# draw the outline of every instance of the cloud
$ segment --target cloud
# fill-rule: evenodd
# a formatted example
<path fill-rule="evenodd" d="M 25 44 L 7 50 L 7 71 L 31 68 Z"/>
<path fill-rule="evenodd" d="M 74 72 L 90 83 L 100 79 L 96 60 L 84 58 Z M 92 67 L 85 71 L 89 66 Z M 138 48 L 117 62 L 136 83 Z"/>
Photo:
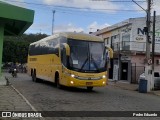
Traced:
<path fill-rule="evenodd" d="M 107 23 L 99 25 L 101 24 L 98 24 L 95 20 L 94 22 L 90 24 L 87 28 L 89 32 L 94 32 L 98 30 L 96 29 L 102 29 L 106 27 L 111 26 Z"/>
<path fill-rule="evenodd" d="M 138 3 L 140 5 L 139 7 L 138 5 L 136 5 L 135 3 L 131 7 L 133 7 L 133 9 L 135 9 L 135 10 L 139 10 L 140 13 L 144 13 L 145 11 L 143 11 L 147 9 L 147 2 L 144 2 L 140 4 L 140 3 Z M 140 6 L 142 6 L 140 7 Z M 144 8 L 142 9 L 142 8 Z M 145 9 L 143 10 L 143 9 Z M 141 7 L 142 7 L 142 8 Z"/>
<path fill-rule="evenodd" d="M 82 32 L 85 30 L 83 28 L 75 26 L 74 24 L 70 23 L 67 24 L 55 25 L 53 31 L 54 33 L 65 32 Z M 47 24 L 40 23 L 38 24 L 33 24 L 26 32 L 32 31 L 30 32 L 35 33 L 40 33 L 51 34 L 52 30 L 51 25 L 50 25 L 46 23 Z"/>
<path fill-rule="evenodd" d="M 60 25 L 56 25 L 54 28 L 54 33 L 63 32 L 82 32 L 85 30 L 83 28 L 75 26 L 74 24 L 70 23 L 65 25 L 64 24 Z"/>
<path fill-rule="evenodd" d="M 20 3 L 23 2 L 25 1 L 23 0 L 15 0 L 18 2 L 12 1 L 1 0 L 2 2 L 6 2 L 13 5 L 21 7 L 26 8 L 26 4 L 24 3 Z"/>
<path fill-rule="evenodd" d="M 63 32 L 86 32 L 84 33 L 94 32 L 98 29 L 102 29 L 111 25 L 107 24 L 108 23 L 102 24 L 100 24 L 102 25 L 98 24 L 95 20 L 94 22 L 87 26 L 86 28 L 78 27 L 71 23 L 64 25 L 65 24 L 61 25 L 56 25 L 54 29 L 54 33 Z"/>
<path fill-rule="evenodd" d="M 158 0 L 154 0 L 153 3 L 153 7 L 152 5 L 153 10 L 155 10 L 157 15 L 160 15 L 160 1 Z M 153 13 L 153 12 L 152 11 L 152 13 Z"/>
<path fill-rule="evenodd" d="M 151 13 L 153 16 L 153 11 L 155 10 L 157 15 L 160 15 L 160 6 L 159 8 L 160 4 L 160 1 L 158 0 L 154 0 L 153 3 L 152 5 L 151 3 Z M 138 5 L 134 4 L 132 5 L 133 9 L 138 10 L 142 10 L 141 13 L 145 13 L 144 12 L 142 9 L 143 7 L 146 11 L 147 7 L 147 2 L 142 3 L 140 5 L 140 3 L 138 4 L 142 7 L 141 9 Z"/>
<path fill-rule="evenodd" d="M 119 10 L 123 9 L 124 10 L 138 10 L 138 12 L 143 13 L 144 13 L 144 10 L 142 9 L 143 7 L 146 11 L 147 7 L 147 0 L 141 0 L 145 2 L 137 2 L 142 8 L 140 8 L 140 7 L 130 0 L 131 1 L 130 3 L 124 2 L 112 2 L 108 0 L 42 0 L 43 2 L 44 3 L 49 5 L 62 6 L 70 7 L 85 8 L 92 10 L 95 9 L 110 9 L 115 10 L 113 9 Z M 152 11 L 155 10 L 159 16 L 160 14 L 160 0 L 153 0 L 151 5 Z M 111 11 L 108 11 L 106 12 L 111 13 Z M 136 0 L 134 1 L 138 1 L 140 0 Z"/>
<path fill-rule="evenodd" d="M 41 23 L 35 24 L 35 23 L 31 25 L 31 26 L 26 32 L 26 33 L 30 32 L 28 33 L 42 33 L 49 34 L 47 33 L 51 34 L 51 26 L 49 24 L 45 23 Z"/>
<path fill-rule="evenodd" d="M 111 3 L 113 2 L 106 1 L 104 0 L 100 1 L 96 0 L 98 1 L 94 0 L 43 0 L 44 3 L 49 5 L 53 5 L 71 7 L 84 8 L 92 10 L 95 9 L 118 9 L 122 8 L 122 5 Z"/>
<path fill-rule="evenodd" d="M 104 24 L 98 24 L 95 20 L 94 22 L 90 24 L 86 27 L 85 28 L 79 27 L 75 25 L 72 23 L 57 25 L 54 26 L 54 31 L 53 31 L 54 33 L 65 32 L 82 32 L 86 33 L 93 32 L 97 31 L 97 29 L 102 29 L 106 27 L 110 26 L 110 25 L 106 23 Z M 30 29 L 26 31 L 29 32 L 27 31 L 32 31 L 32 33 L 42 33 L 51 34 L 51 30 L 52 30 L 50 25 L 46 23 L 47 24 L 38 23 L 40 24 L 34 24 L 29 28 Z"/>

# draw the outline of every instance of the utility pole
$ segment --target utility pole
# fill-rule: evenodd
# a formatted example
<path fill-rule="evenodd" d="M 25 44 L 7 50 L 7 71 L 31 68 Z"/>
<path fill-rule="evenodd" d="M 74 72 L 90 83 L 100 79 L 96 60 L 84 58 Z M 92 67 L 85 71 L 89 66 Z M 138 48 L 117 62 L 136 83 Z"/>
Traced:
<path fill-rule="evenodd" d="M 150 31 L 151 15 L 151 0 L 147 0 L 147 10 L 146 10 L 137 3 L 136 1 L 132 0 L 132 1 L 145 11 L 147 14 L 146 19 L 147 17 L 146 23 L 146 27 L 144 27 L 144 29 L 146 33 L 146 51 L 145 66 L 145 78 L 147 81 L 147 92 L 151 91 L 154 87 L 153 85 L 152 74 L 153 72 L 151 67 L 152 61 L 152 59 L 150 57 L 150 50 L 151 46 L 150 48 L 151 44 L 150 33 L 151 33 Z"/>
<path fill-rule="evenodd" d="M 148 82 L 147 83 L 147 92 L 150 92 L 152 88 L 151 83 L 152 82 L 151 79 L 152 75 L 151 66 L 152 63 L 149 63 L 150 60 L 151 62 L 150 53 L 150 47 L 151 43 L 150 38 L 150 29 L 151 15 L 151 0 L 148 0 L 147 3 L 147 15 L 146 28 L 147 26 L 146 35 L 146 55 L 145 70 L 145 78 Z"/>
<path fill-rule="evenodd" d="M 52 22 L 52 31 L 51 35 L 53 35 L 54 24 L 54 20 L 55 10 L 53 10 L 52 13 L 53 13 Z"/>
<path fill-rule="evenodd" d="M 153 27 L 152 40 L 152 90 L 154 87 L 154 62 L 155 48 L 155 30 L 156 16 L 156 11 L 154 11 L 153 18 Z"/>

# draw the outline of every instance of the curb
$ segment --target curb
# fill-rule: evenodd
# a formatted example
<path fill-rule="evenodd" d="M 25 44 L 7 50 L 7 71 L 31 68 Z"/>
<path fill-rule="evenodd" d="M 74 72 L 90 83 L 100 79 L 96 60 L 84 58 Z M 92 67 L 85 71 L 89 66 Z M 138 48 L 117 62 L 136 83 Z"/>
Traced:
<path fill-rule="evenodd" d="M 138 86 L 136 89 L 128 89 L 128 88 L 124 86 L 118 85 L 118 83 L 114 83 L 110 82 L 109 85 L 112 86 L 116 87 L 117 88 L 123 89 L 123 90 L 136 91 L 138 92 L 139 91 L 138 88 L 139 90 Z M 147 93 L 148 94 L 157 95 L 155 96 L 160 96 L 160 89 L 158 94 L 157 92 L 156 94 L 156 91 L 152 91 Z"/>
<path fill-rule="evenodd" d="M 131 89 L 127 88 L 129 87 L 122 86 L 117 83 L 112 83 L 112 82 L 108 84 L 111 86 L 112 86 L 126 90 L 134 91 L 138 91 L 138 87 Z"/>
<path fill-rule="evenodd" d="M 26 105 L 29 105 L 31 109 L 35 112 L 38 112 L 38 110 L 33 106 L 32 105 L 23 95 L 24 94 L 22 94 L 11 84 L 6 76 L 5 77 L 8 84 L 9 85 L 10 85 L 15 92 L 28 104 Z M 43 117 L 38 118 L 41 120 L 45 120 L 45 118 Z"/>

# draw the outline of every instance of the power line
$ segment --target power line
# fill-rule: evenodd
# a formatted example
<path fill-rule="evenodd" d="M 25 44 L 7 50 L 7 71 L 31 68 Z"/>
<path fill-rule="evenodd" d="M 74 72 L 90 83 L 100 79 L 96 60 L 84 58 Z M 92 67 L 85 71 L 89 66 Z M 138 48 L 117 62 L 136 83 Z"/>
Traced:
<path fill-rule="evenodd" d="M 73 14 L 73 12 L 76 12 L 76 14 L 73 15 L 78 15 L 77 13 L 79 13 L 81 15 L 89 17 L 93 17 L 97 18 L 97 16 L 101 14 L 102 15 L 103 13 L 103 15 L 107 14 L 104 12 L 109 11 L 116 11 L 121 12 L 119 11 L 128 12 L 143 11 L 141 10 L 135 10 L 119 9 L 96 9 L 86 8 L 72 7 L 62 6 L 54 5 L 50 5 L 35 3 L 28 2 L 24 2 L 12 0 L 6 0 L 4 1 L 18 3 L 22 4 L 26 4 L 31 5 L 30 8 L 33 5 L 34 6 L 33 9 L 37 8 L 37 9 L 41 8 L 40 9 L 44 8 L 42 9 L 46 10 L 45 8 L 51 9 L 53 13 L 53 9 L 57 11 L 56 12 L 66 13 L 69 14 Z M 124 2 L 122 3 L 126 2 L 129 2 L 129 1 L 126 0 L 124 1 L 115 0 L 115 2 Z M 93 14 L 93 15 L 94 16 L 88 15 L 86 14 Z M 110 12 L 110 14 L 113 13 L 114 15 L 114 12 Z M 110 2 L 112 1 L 110 0 L 106 0 Z M 94 15 L 95 14 L 98 13 L 98 15 Z M 138 1 L 141 2 L 145 2 L 143 1 Z M 53 19 L 52 22 L 54 21 Z M 52 28 L 53 30 L 53 25 Z M 132 2 L 131 0 L 130 3 L 131 2 Z M 100 16 L 99 18 L 101 18 Z"/>
<path fill-rule="evenodd" d="M 99 19 L 106 19 L 111 16 L 114 17 L 115 16 L 116 17 L 121 16 L 122 18 L 122 15 L 118 14 L 118 15 L 113 12 L 108 13 L 111 15 L 106 14 L 106 12 L 91 11 L 86 12 L 86 10 L 80 10 L 82 11 L 70 9 L 60 8 L 53 7 L 55 8 L 48 7 L 48 9 L 46 9 L 44 5 L 43 7 L 41 6 L 36 6 L 35 5 L 34 10 L 39 9 L 44 10 L 42 11 L 47 11 L 52 12 L 50 11 L 56 10 L 57 13 L 60 13 L 74 15 L 79 16 L 80 15 L 81 16 L 93 18 L 97 18 L 98 15 L 99 17 Z M 137 14 L 134 10 L 133 13 L 133 14 Z M 127 12 L 129 11 L 125 11 L 123 12 Z M 131 12 L 130 10 L 129 12 Z M 75 13 L 77 14 L 74 14 Z"/>
<path fill-rule="evenodd" d="M 114 2 L 133 2 L 130 0 L 103 0 L 101 1 Z M 139 1 L 135 1 L 140 3 L 141 2 L 142 3 L 147 1 L 138 0 Z M 99 2 L 101 0 L 91 0 L 94 1 L 98 1 Z"/>
<path fill-rule="evenodd" d="M 15 2 L 20 3 L 33 5 L 46 6 L 51 7 L 64 8 L 71 9 L 84 10 L 97 11 L 101 12 L 102 11 L 132 11 L 130 12 L 137 11 L 141 11 L 143 10 L 138 10 L 124 9 L 99 9 L 85 8 L 71 7 L 65 6 L 53 5 L 49 5 L 37 3 L 25 2 L 10 0 L 4 0 L 10 2 Z M 108 2 L 133 2 L 131 1 L 121 1 L 117 0 L 117 1 L 108 0 Z M 144 1 L 137 1 L 140 2 L 146 2 Z"/>
<path fill-rule="evenodd" d="M 129 2 L 129 3 L 133 1 L 131 0 L 101 0 L 103 1 L 97 0 L 90 0 L 93 2 L 118 2 L 116 3 L 121 2 L 127 2 L 125 3 Z M 34 3 L 29 2 L 25 2 L 13 0 L 4 0 L 6 1 L 15 2 L 23 3 L 32 4 L 41 5 L 45 5 L 47 4 Z M 142 3 L 147 1 L 144 0 L 138 0 L 136 2 Z M 49 4 L 48 6 L 50 6 Z"/>

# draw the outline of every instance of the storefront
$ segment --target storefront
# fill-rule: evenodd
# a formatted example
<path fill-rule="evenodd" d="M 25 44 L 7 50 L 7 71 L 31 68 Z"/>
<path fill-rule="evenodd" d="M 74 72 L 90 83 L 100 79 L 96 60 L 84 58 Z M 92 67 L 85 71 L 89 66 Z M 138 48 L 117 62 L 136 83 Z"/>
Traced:
<path fill-rule="evenodd" d="M 146 37 L 145 33 L 144 28 L 146 25 L 146 19 L 142 17 L 140 18 L 131 18 L 127 20 L 121 22 L 93 33 L 93 34 L 101 37 L 104 38 L 105 44 L 113 49 L 114 53 L 114 57 L 112 62 L 111 60 L 111 67 L 109 73 L 109 78 L 113 80 L 118 80 L 125 81 L 131 83 L 137 83 L 137 80 L 140 74 L 144 72 L 144 62 L 146 50 Z M 158 29 L 160 25 L 160 16 L 157 16 L 157 20 L 156 27 L 157 31 L 156 32 L 155 53 L 156 57 L 155 58 L 155 66 L 156 70 L 160 69 L 160 65 L 156 63 L 160 62 L 160 29 Z"/>

